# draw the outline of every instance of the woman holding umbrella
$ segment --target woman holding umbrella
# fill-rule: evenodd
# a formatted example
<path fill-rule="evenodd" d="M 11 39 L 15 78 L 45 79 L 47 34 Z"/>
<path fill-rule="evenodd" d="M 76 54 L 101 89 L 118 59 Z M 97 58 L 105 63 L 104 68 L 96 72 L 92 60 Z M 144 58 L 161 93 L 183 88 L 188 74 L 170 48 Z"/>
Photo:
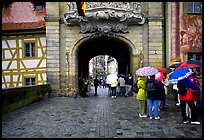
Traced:
<path fill-rule="evenodd" d="M 145 77 L 143 76 L 139 76 L 138 79 L 137 86 L 139 90 L 138 91 L 136 98 L 139 102 L 140 104 L 139 111 L 139 115 L 140 119 L 142 117 L 147 117 L 146 113 L 145 115 L 146 111 L 146 107 L 147 103 L 146 104 L 147 97 L 146 90 Z"/>
<path fill-rule="evenodd" d="M 188 77 L 188 76 L 192 74 L 192 70 L 187 68 L 183 68 L 176 70 L 168 77 L 169 82 L 172 82 L 177 83 L 178 91 L 180 102 L 180 106 L 183 119 L 183 123 L 185 124 L 189 122 L 187 119 L 186 112 L 186 103 L 188 104 L 191 110 L 191 124 L 200 124 L 200 122 L 196 121 L 196 109 L 194 101 L 193 92 L 192 94 L 192 89 L 195 89 L 195 87 Z"/>
<path fill-rule="evenodd" d="M 153 112 L 152 110 L 154 105 L 154 119 L 160 119 L 160 118 L 158 114 L 159 100 L 161 99 L 160 96 L 161 89 L 158 88 L 160 87 L 158 83 L 155 79 L 155 75 L 158 71 L 158 69 L 154 67 L 148 66 L 146 67 L 141 68 L 136 71 L 136 74 L 140 76 L 150 76 L 149 80 L 148 78 L 146 82 L 146 87 L 147 97 L 148 105 L 149 115 L 150 119 L 153 119 Z"/>

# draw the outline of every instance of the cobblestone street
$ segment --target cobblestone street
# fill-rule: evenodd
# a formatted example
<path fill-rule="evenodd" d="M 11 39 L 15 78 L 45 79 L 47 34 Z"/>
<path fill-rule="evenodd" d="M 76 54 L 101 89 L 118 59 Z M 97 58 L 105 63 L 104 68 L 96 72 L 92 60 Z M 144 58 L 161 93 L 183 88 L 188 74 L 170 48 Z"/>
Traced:
<path fill-rule="evenodd" d="M 167 109 L 160 111 L 159 114 L 161 118 L 160 120 L 151 120 L 148 118 L 139 118 L 138 113 L 138 109 L 139 103 L 133 96 L 127 97 L 118 96 L 117 98 L 111 99 L 107 91 L 108 89 L 98 88 L 98 95 L 94 96 L 93 88 L 88 94 L 90 96 L 85 98 L 78 96 L 77 98 L 71 97 L 55 97 L 47 98 L 41 101 L 2 116 L 2 138 L 202 138 L 202 123 L 201 116 L 199 116 L 200 125 L 184 124 L 182 122 L 182 118 L 180 112 L 180 107 L 174 105 L 173 99 L 169 97 L 167 99 Z"/>

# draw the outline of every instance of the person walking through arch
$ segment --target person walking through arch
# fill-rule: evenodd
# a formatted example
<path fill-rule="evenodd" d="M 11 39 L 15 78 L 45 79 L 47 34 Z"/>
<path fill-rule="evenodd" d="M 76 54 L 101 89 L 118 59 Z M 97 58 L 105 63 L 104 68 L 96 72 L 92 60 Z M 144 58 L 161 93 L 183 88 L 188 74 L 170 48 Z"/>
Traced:
<path fill-rule="evenodd" d="M 120 95 L 123 95 L 124 97 L 125 91 L 125 80 L 121 75 L 118 79 L 119 91 Z"/>
<path fill-rule="evenodd" d="M 95 93 L 94 95 L 97 95 L 97 89 L 99 85 L 99 81 L 100 82 L 97 78 L 97 76 L 94 80 Z"/>
<path fill-rule="evenodd" d="M 116 98 L 116 88 L 118 84 L 117 80 L 113 81 L 112 80 L 110 87 L 111 85 L 111 94 L 112 92 L 111 98 Z"/>
<path fill-rule="evenodd" d="M 126 81 L 126 90 L 125 97 L 129 96 L 128 95 L 128 94 L 132 95 L 132 91 L 133 81 L 133 76 L 129 73 L 127 78 Z"/>

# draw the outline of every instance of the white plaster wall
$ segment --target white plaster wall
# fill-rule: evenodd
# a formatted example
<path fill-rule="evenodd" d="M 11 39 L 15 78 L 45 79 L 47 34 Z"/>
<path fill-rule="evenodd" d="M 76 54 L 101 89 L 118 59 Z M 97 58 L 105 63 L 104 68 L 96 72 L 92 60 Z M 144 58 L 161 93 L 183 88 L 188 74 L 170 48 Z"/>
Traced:
<path fill-rule="evenodd" d="M 40 67 L 46 67 L 46 59 L 43 59 L 40 65 Z"/>
<path fill-rule="evenodd" d="M 16 40 L 8 40 L 8 45 L 9 43 L 10 48 L 16 48 Z"/>
<path fill-rule="evenodd" d="M 36 68 L 38 63 L 39 63 L 39 60 L 22 60 L 26 67 L 27 68 Z"/>
<path fill-rule="evenodd" d="M 6 43 L 3 39 L 2 41 L 2 49 L 7 48 L 8 48 Z"/>
<path fill-rule="evenodd" d="M 9 50 L 5 50 L 5 59 L 11 59 L 12 57 L 12 56 Z"/>
<path fill-rule="evenodd" d="M 42 46 L 46 46 L 46 38 L 40 38 L 40 39 Z"/>
<path fill-rule="evenodd" d="M 13 82 L 17 82 L 18 79 L 18 75 L 13 75 Z"/>
<path fill-rule="evenodd" d="M 12 62 L 9 69 L 17 69 L 17 61 L 15 60 L 13 61 Z"/>
<path fill-rule="evenodd" d="M 9 61 L 2 61 L 2 70 L 6 70 L 6 69 L 8 65 Z"/>

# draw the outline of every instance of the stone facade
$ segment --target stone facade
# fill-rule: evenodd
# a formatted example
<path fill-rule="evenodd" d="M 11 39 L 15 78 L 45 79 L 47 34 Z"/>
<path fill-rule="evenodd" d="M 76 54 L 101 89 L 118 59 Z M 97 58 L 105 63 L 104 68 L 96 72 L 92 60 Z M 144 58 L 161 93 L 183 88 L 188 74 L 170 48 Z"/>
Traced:
<path fill-rule="evenodd" d="M 47 55 L 47 82 L 51 84 L 52 91 L 60 92 L 66 96 L 72 95 L 73 91 L 78 89 L 78 64 L 77 66 L 78 58 L 78 52 L 83 43 L 91 38 L 97 37 L 103 35 L 119 40 L 125 44 L 128 49 L 130 53 L 130 72 L 135 75 L 135 70 L 140 67 L 149 65 L 154 66 L 158 68 L 162 67 L 163 61 L 162 57 L 163 41 L 163 23 L 162 2 L 143 2 L 135 3 L 138 9 L 136 11 L 139 13 L 127 14 L 123 13 L 116 8 L 116 10 L 112 12 L 120 13 L 113 19 L 111 16 L 112 21 L 106 20 L 97 20 L 97 17 L 92 20 L 86 26 L 86 33 L 81 23 L 83 23 L 82 18 L 76 15 L 72 14 L 73 21 L 68 24 L 69 20 L 64 20 L 69 18 L 70 12 L 68 3 L 64 2 L 46 2 L 46 19 Z M 120 24 L 119 30 L 116 31 L 116 28 L 112 28 L 108 26 L 102 26 L 107 24 L 108 25 L 115 22 L 115 20 L 121 20 L 120 14 L 125 17 L 124 24 Z M 93 21 L 101 24 L 99 28 L 94 28 L 94 31 L 88 30 L 88 26 L 90 26 Z M 107 6 L 105 7 L 102 6 L 102 11 L 107 10 Z M 101 15 L 101 18 L 107 18 L 106 15 Z M 87 12 L 91 15 L 89 10 L 87 8 Z M 105 12 L 99 12 L 98 14 L 94 14 L 97 15 Z M 73 8 L 74 8 L 76 8 L 73 2 Z M 77 12 L 73 9 L 71 12 Z M 104 21 L 104 24 L 103 24 L 99 21 Z M 90 6 L 92 4 L 86 4 Z M 135 10 L 133 6 L 133 12 Z"/>

